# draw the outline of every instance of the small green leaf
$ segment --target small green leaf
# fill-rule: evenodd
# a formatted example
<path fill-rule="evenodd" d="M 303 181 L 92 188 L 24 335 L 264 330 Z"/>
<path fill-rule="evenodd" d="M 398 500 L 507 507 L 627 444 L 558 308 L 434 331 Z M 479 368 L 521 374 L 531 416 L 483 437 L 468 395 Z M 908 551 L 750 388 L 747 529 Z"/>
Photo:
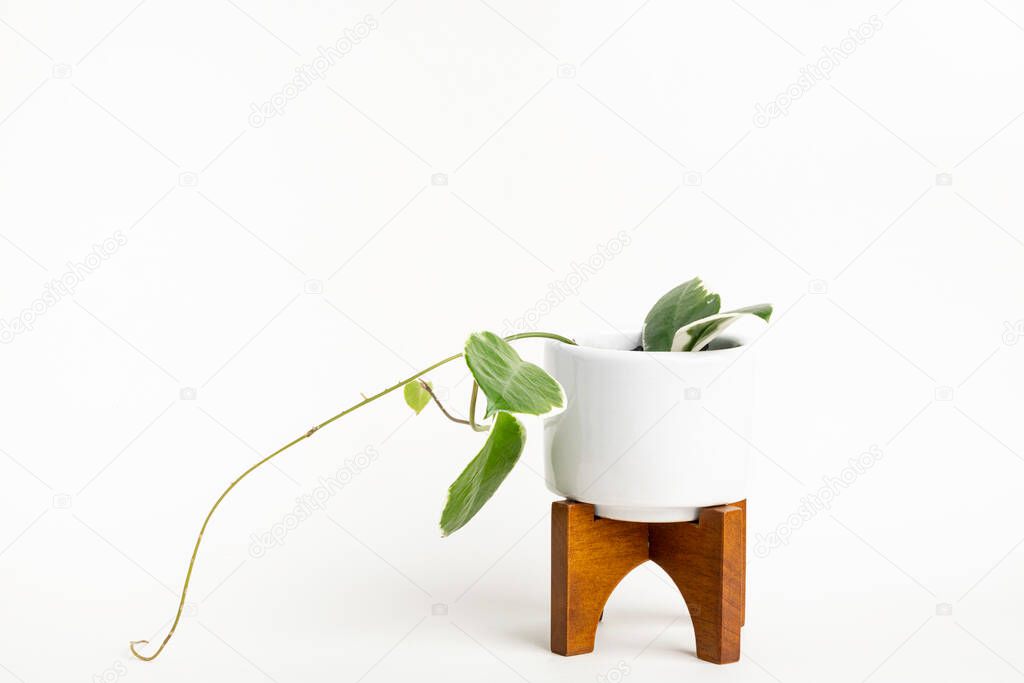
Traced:
<path fill-rule="evenodd" d="M 718 313 L 720 309 L 720 296 L 707 291 L 699 278 L 695 278 L 674 288 L 657 301 L 645 318 L 642 337 L 642 344 L 644 351 L 669 351 L 672 346 L 673 337 L 680 328 L 693 322 Z"/>
<path fill-rule="evenodd" d="M 671 347 L 671 351 L 700 351 L 732 324 L 746 315 L 753 315 L 768 323 L 773 309 L 771 304 L 758 304 L 706 317 L 692 322 L 682 327 L 675 333 Z"/>
<path fill-rule="evenodd" d="M 515 413 L 541 415 L 564 404 L 564 395 L 561 387 L 555 379 L 537 365 L 524 361 L 506 341 L 494 333 L 484 331 L 472 334 L 465 344 L 465 359 L 472 374 L 487 398 L 486 419 L 500 410 Z"/>
<path fill-rule="evenodd" d="M 430 395 L 427 391 L 421 384 L 419 380 L 415 380 L 405 384 L 403 392 L 405 401 L 410 408 L 418 414 L 430 403 Z"/>
<path fill-rule="evenodd" d="M 441 516 L 440 525 L 444 536 L 449 535 L 469 522 L 493 494 L 509 473 L 518 460 L 524 447 L 526 435 L 523 425 L 513 416 L 505 412 L 498 412 L 485 445 L 449 488 L 447 502 Z"/>

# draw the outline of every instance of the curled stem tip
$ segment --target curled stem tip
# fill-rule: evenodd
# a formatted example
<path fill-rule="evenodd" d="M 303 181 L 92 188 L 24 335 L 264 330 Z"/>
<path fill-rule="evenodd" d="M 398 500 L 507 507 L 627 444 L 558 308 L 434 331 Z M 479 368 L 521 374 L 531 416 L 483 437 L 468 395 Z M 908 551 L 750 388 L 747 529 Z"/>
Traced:
<path fill-rule="evenodd" d="M 149 644 L 149 640 L 135 640 L 130 642 L 130 652 L 137 658 L 144 661 L 150 661 L 156 657 L 159 653 L 159 650 L 151 656 L 147 656 L 142 654 L 136 650 L 135 646 L 142 644 Z"/>

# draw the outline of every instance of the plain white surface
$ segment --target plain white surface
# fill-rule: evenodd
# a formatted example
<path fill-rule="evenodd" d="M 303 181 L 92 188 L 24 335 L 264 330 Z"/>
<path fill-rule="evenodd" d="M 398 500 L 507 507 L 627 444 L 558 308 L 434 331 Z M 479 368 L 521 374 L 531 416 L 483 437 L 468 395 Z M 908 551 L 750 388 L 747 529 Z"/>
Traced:
<path fill-rule="evenodd" d="M 547 488 L 558 496 L 595 505 L 595 514 L 610 519 L 645 522 L 696 521 L 701 507 L 728 504 L 748 498 L 756 367 L 749 359 L 740 363 L 756 338 L 718 338 L 721 347 L 696 353 L 636 352 L 642 333 L 636 328 L 619 332 L 574 335 L 576 346 L 545 340 L 543 365 L 562 386 L 566 396 L 564 409 L 542 418 Z"/>
<path fill-rule="evenodd" d="M 43 299 L 32 327 L 0 347 L 0 681 L 133 680 L 559 680 L 1018 680 L 1024 671 L 1022 350 L 1024 203 L 1024 10 L 1005 0 L 776 3 L 384 2 L 357 3 L 133 0 L 90 4 L 6 0 L 0 7 L 0 318 L 17 318 L 67 272 L 75 293 Z M 131 661 L 127 641 L 163 635 L 201 517 L 226 483 L 253 461 L 359 398 L 461 347 L 470 330 L 514 331 L 521 320 L 560 332 L 637 324 L 658 295 L 698 274 L 731 305 L 773 300 L 779 312 L 757 345 L 760 389 L 750 510 L 749 599 L 741 662 L 721 669 L 694 659 L 691 627 L 680 597 L 656 568 L 639 568 L 612 596 L 594 654 L 565 660 L 548 652 L 548 507 L 537 423 L 523 461 L 479 517 L 449 540 L 436 527 L 446 488 L 481 442 L 431 411 L 413 419 L 397 395 L 336 424 L 239 487 L 212 522 L 195 574 L 188 617 L 157 663 Z M 378 26 L 306 89 L 285 97 L 286 84 L 369 14 Z M 818 80 L 806 70 L 874 16 L 883 24 Z M 452 366 L 432 378 L 454 407 L 465 410 L 466 370 Z M 754 114 L 791 88 L 801 96 L 761 128 Z M 251 127 L 251 105 L 276 100 L 283 113 Z M 630 242 L 610 259 L 610 242 Z"/>

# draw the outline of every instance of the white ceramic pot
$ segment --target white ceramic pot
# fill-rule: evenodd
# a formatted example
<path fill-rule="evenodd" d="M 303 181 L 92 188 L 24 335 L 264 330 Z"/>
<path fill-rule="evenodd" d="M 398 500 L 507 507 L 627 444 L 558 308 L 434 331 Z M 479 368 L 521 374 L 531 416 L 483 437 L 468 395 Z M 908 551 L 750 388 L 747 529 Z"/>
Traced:
<path fill-rule="evenodd" d="M 551 341 L 545 344 L 545 367 L 564 387 L 567 399 L 564 411 L 544 420 L 547 488 L 566 498 L 593 504 L 598 516 L 628 521 L 665 522 L 696 520 L 700 508 L 746 499 L 753 400 L 753 362 L 733 363 L 745 351 L 742 338 L 719 338 L 707 352 L 649 353 L 631 350 L 639 345 L 640 333 L 632 334 L 609 333 L 577 337 L 578 347 Z"/>

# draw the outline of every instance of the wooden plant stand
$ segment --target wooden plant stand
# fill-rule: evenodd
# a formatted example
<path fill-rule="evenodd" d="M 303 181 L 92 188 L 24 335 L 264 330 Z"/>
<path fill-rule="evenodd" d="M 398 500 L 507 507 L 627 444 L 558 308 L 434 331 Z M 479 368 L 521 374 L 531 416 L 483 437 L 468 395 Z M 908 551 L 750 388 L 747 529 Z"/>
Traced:
<path fill-rule="evenodd" d="M 738 661 L 740 654 L 740 632 L 745 615 L 746 501 L 702 509 L 697 522 L 660 523 L 626 522 L 595 517 L 594 505 L 564 500 L 552 503 L 551 648 L 554 653 L 568 656 L 593 652 L 596 630 L 607 600 L 618 583 L 633 569 L 650 559 L 665 570 L 680 590 L 690 613 L 695 633 L 697 656 L 702 660 L 722 664 Z"/>

